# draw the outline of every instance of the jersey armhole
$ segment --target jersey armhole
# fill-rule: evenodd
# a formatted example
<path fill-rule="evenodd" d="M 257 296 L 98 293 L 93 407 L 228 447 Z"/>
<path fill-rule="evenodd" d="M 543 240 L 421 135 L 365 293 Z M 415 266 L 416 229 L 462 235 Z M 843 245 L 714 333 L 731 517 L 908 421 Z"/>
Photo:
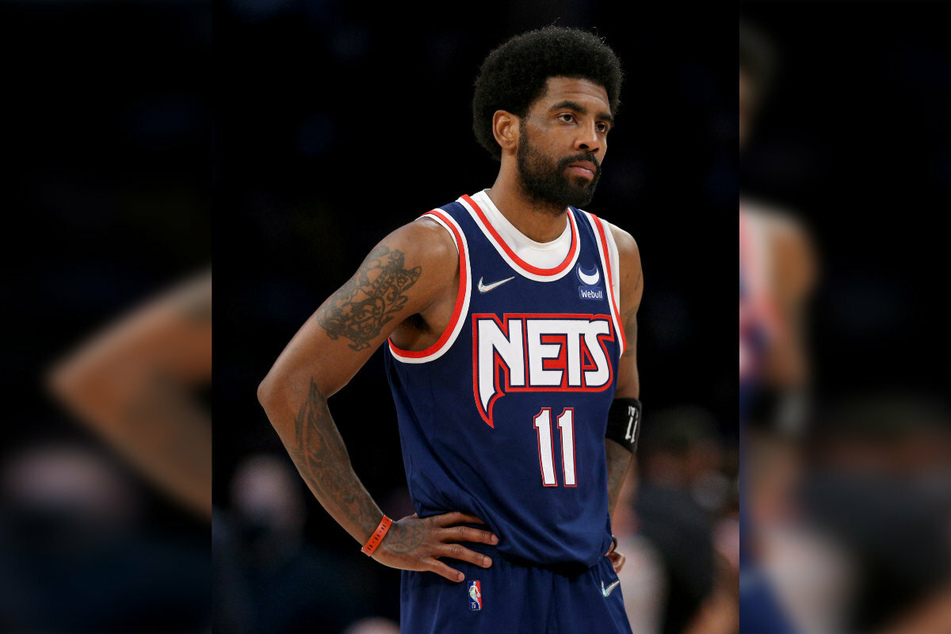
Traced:
<path fill-rule="evenodd" d="M 595 234 L 595 241 L 609 280 L 609 306 L 616 331 L 621 355 L 626 348 L 627 344 L 622 325 L 623 321 L 620 314 L 620 272 L 619 253 L 617 245 L 608 223 L 591 213 L 584 212 Z"/>
<path fill-rule="evenodd" d="M 452 314 L 449 322 L 437 341 L 426 349 L 418 351 L 403 350 L 395 345 L 391 339 L 387 340 L 389 351 L 396 360 L 406 363 L 425 363 L 441 357 L 451 346 L 457 337 L 465 320 L 468 309 L 471 286 L 471 275 L 466 238 L 461 228 L 451 216 L 441 209 L 434 209 L 424 214 L 419 218 L 426 218 L 435 221 L 449 233 L 457 249 L 459 260 L 459 284 Z"/>

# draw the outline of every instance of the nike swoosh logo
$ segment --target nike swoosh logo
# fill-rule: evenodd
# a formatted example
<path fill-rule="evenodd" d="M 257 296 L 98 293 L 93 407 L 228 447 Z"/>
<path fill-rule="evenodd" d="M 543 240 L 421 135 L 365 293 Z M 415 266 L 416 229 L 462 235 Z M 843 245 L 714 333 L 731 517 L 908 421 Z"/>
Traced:
<path fill-rule="evenodd" d="M 488 284 L 487 285 L 483 283 L 483 279 L 481 276 L 477 286 L 478 290 L 482 293 L 485 293 L 490 291 L 515 278 L 512 275 L 512 277 L 501 280 Z"/>
<path fill-rule="evenodd" d="M 605 597 L 609 596 L 613 591 L 620 583 L 620 579 L 612 583 L 606 588 L 605 587 L 602 579 L 601 586 L 602 595 Z"/>

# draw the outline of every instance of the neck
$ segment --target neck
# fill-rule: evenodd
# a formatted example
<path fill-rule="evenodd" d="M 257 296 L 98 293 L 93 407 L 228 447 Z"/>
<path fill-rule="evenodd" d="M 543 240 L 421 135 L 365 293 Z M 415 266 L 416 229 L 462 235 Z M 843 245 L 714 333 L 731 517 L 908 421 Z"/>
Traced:
<path fill-rule="evenodd" d="M 567 208 L 536 200 L 528 196 L 513 176 L 506 177 L 506 170 L 501 170 L 493 186 L 487 192 L 491 200 L 507 220 L 526 237 L 537 242 L 543 243 L 555 240 L 564 232 L 567 222 Z"/>

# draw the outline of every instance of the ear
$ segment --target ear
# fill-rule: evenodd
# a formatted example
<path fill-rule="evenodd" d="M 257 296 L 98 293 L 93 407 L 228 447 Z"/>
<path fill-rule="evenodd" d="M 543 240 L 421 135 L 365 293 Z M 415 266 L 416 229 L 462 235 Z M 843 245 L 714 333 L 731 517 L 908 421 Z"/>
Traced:
<path fill-rule="evenodd" d="M 493 131 L 495 139 L 502 149 L 503 153 L 510 151 L 514 151 L 518 146 L 520 118 L 509 112 L 502 110 L 494 112 L 493 119 Z"/>

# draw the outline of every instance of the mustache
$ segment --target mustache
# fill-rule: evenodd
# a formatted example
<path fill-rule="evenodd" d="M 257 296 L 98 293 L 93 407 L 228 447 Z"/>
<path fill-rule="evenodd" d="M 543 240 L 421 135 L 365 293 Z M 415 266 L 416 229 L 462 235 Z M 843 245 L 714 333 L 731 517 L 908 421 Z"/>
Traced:
<path fill-rule="evenodd" d="M 593 163 L 595 167 L 595 174 L 596 176 L 600 174 L 601 168 L 600 163 L 594 155 L 589 153 L 581 153 L 564 158 L 558 163 L 559 170 L 562 170 L 573 162 L 584 161 Z"/>

